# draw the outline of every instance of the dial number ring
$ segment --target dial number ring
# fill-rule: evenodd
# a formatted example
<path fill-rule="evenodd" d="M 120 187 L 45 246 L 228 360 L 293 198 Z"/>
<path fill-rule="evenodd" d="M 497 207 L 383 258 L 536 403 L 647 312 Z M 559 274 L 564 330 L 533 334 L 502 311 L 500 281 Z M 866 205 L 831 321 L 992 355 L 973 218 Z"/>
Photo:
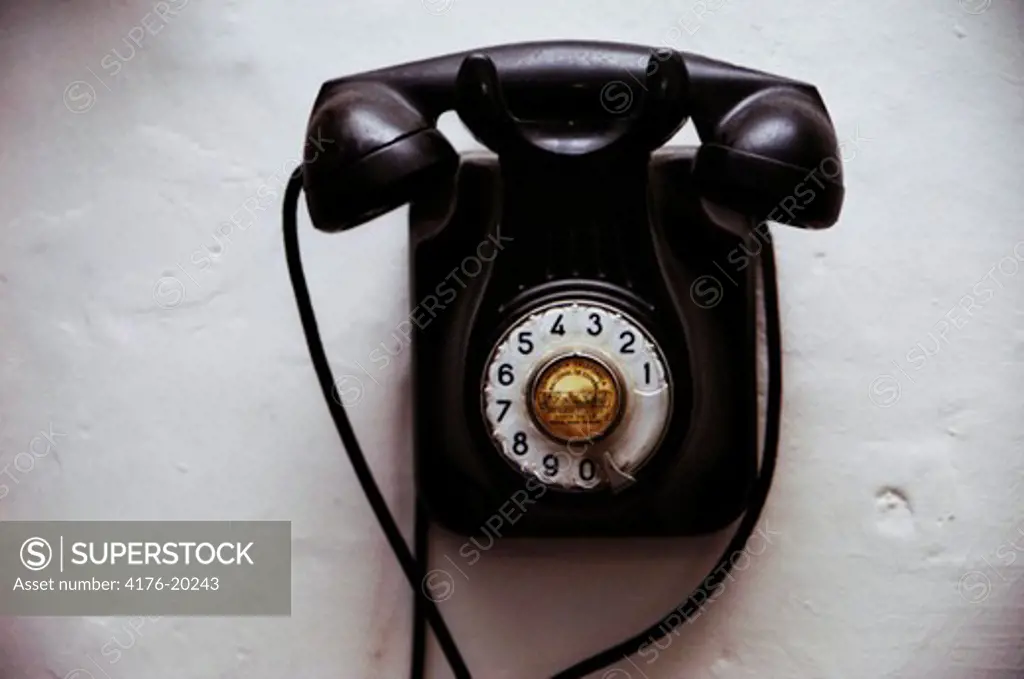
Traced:
<path fill-rule="evenodd" d="M 671 407 L 671 386 L 664 358 L 649 332 L 625 313 L 606 304 L 567 299 L 524 314 L 506 331 L 493 350 L 483 376 L 483 413 L 488 430 L 502 456 L 517 470 L 559 490 L 585 491 L 631 484 L 634 474 L 654 452 L 666 428 Z"/>

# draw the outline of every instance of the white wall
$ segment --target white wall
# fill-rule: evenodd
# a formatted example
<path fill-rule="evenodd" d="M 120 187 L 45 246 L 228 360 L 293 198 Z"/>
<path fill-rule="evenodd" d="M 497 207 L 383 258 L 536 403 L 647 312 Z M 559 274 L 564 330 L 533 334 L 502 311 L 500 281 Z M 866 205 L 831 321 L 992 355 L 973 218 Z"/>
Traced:
<path fill-rule="evenodd" d="M 0 459 L 8 492 L 0 501 L 0 518 L 15 519 L 285 519 L 294 522 L 294 599 L 291 619 L 154 619 L 130 635 L 126 619 L 0 619 L 0 676 L 61 679 L 77 667 L 110 679 L 400 677 L 407 673 L 410 595 L 354 480 L 314 383 L 284 267 L 276 198 L 205 265 L 191 262 L 194 251 L 217 247 L 213 232 L 265 184 L 277 191 L 298 155 L 309 107 L 321 81 L 343 74 L 485 44 L 572 37 L 663 44 L 817 83 L 844 142 L 861 138 L 847 165 L 848 199 L 840 225 L 824 233 L 777 230 L 785 321 L 786 395 L 780 467 L 765 519 L 777 536 L 711 607 L 650 664 L 622 665 L 622 676 L 721 678 L 1015 677 L 1023 675 L 1021 569 L 1024 534 L 1021 395 L 1024 328 L 1021 123 L 1024 74 L 1024 8 L 1018 0 L 795 1 L 757 4 L 751 0 L 598 3 L 383 0 L 372 2 L 167 2 L 179 12 L 161 23 L 146 0 L 38 1 L 1 7 L 0 303 L 3 332 Z M 652 622 L 700 578 L 725 538 L 614 546 L 500 543 L 459 579 L 444 611 L 479 677 L 541 677 Z M 351 369 L 397 326 L 407 309 L 405 211 L 339 237 L 314 233 L 304 218 L 302 237 L 326 340 L 339 372 Z M 393 506 L 410 517 L 409 365 L 407 352 L 386 371 L 374 375 L 353 415 Z M 65 433 L 52 455 L 13 464 L 38 430 Z M 130 647 L 115 665 L 98 652 L 114 636 Z M 154 30 L 130 58 L 127 37 L 145 22 Z M 437 539 L 434 559 L 457 553 L 460 539 Z M 450 676 L 436 656 L 433 677 Z"/>

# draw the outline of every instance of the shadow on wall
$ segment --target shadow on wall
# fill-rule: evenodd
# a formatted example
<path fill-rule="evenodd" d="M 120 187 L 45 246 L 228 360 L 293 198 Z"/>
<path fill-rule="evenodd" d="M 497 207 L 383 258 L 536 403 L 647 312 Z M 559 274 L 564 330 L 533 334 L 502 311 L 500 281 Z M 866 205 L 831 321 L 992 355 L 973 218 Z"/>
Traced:
<path fill-rule="evenodd" d="M 194 0 L 120 0 L 114 3 L 103 0 L 35 0 L 31 2 L 12 2 L 0 2 L 0 24 L 7 35 L 0 43 L 0 63 L 23 65 L 31 54 L 25 54 L 23 47 L 28 39 L 39 36 L 30 43 L 40 49 L 60 53 L 67 62 L 76 56 L 82 57 L 62 82 L 64 69 L 49 74 L 48 81 L 32 83 L 36 89 L 53 89 L 54 98 L 63 96 L 64 105 L 73 113 L 84 113 L 116 85 L 116 76 L 130 67 L 130 63 L 162 37 L 162 32 L 193 9 Z M 47 666 L 42 648 L 43 635 L 53 633 L 61 626 L 26 618 L 0 617 L 0 679 L 13 678 L 57 677 L 63 679 L 65 674 Z M 19 73 L 13 69 L 4 73 L 0 82 L 4 89 L 18 91 L 27 81 L 19 79 Z"/>
<path fill-rule="evenodd" d="M 163 32 L 194 9 L 195 0 L 123 0 L 119 3 L 73 2 L 66 0 L 42 0 L 30 3 L 0 3 L 0 25 L 19 38 L 39 32 L 47 35 L 36 43 L 50 46 L 65 55 L 82 53 L 77 66 L 68 72 L 67 81 L 38 83 L 34 87 L 54 87 L 63 90 L 64 105 L 73 113 L 86 113 L 102 98 L 116 90 L 120 73 L 128 71 L 133 60 L 163 38 Z M 13 64 L 17 56 L 23 61 L 25 55 L 7 53 L 14 41 L 0 41 L 0 61 Z M 54 46 L 52 36 L 56 33 L 66 36 L 68 43 Z"/>
<path fill-rule="evenodd" d="M 1024 580 L 1018 580 L 1008 586 L 999 599 L 967 602 L 968 610 L 943 611 L 934 631 L 929 632 L 929 646 L 934 652 L 920 655 L 914 662 L 904 668 L 907 677 L 932 677 L 936 679 L 1017 679 L 1024 676 L 1024 646 L 1021 642 L 1021 631 L 1024 626 L 1024 608 L 1020 603 L 1024 598 Z"/>
<path fill-rule="evenodd" d="M 0 677 L 6 678 L 48 676 L 38 626 L 26 618 L 0 617 Z"/>
<path fill-rule="evenodd" d="M 1014 0 L 1007 2 L 996 2 L 992 0 L 959 0 L 960 7 L 968 14 L 979 20 L 992 9 L 1000 13 L 1007 12 L 1013 15 L 1009 23 L 1013 23 L 1016 41 L 1007 51 L 1005 62 L 996 64 L 995 68 L 1002 78 L 1019 86 L 1024 86 L 1024 3 Z"/>

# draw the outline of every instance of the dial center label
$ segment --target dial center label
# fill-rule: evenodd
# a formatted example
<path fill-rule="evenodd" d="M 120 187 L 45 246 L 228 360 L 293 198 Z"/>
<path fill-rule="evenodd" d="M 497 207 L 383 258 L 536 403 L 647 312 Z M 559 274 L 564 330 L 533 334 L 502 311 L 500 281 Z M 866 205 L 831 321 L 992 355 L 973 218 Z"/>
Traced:
<path fill-rule="evenodd" d="M 608 433 L 618 421 L 622 408 L 622 394 L 617 379 L 610 369 L 593 358 L 577 355 L 571 355 L 553 361 L 540 371 L 534 383 L 531 404 L 531 411 L 536 421 L 547 434 L 560 441 L 580 441 L 598 438 Z"/>

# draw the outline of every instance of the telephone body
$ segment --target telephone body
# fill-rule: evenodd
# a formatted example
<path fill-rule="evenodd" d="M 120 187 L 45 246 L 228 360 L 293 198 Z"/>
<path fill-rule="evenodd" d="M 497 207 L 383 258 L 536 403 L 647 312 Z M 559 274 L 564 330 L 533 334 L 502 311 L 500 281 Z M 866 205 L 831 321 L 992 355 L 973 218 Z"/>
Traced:
<path fill-rule="evenodd" d="M 410 318 L 413 322 L 414 450 L 418 495 L 432 520 L 460 534 L 477 535 L 499 515 L 502 536 L 661 536 L 703 534 L 728 526 L 747 508 L 758 473 L 758 272 L 764 255 L 772 250 L 767 221 L 818 230 L 836 223 L 844 192 L 835 132 L 821 98 L 812 85 L 678 51 L 615 43 L 564 41 L 481 48 L 325 82 L 310 116 L 308 139 L 330 139 L 301 170 L 307 205 L 314 226 L 330 232 L 351 228 L 410 202 Z M 452 109 L 488 152 L 458 154 L 435 126 L 440 115 Z M 698 147 L 662 146 L 689 120 L 702 141 Z"/>

